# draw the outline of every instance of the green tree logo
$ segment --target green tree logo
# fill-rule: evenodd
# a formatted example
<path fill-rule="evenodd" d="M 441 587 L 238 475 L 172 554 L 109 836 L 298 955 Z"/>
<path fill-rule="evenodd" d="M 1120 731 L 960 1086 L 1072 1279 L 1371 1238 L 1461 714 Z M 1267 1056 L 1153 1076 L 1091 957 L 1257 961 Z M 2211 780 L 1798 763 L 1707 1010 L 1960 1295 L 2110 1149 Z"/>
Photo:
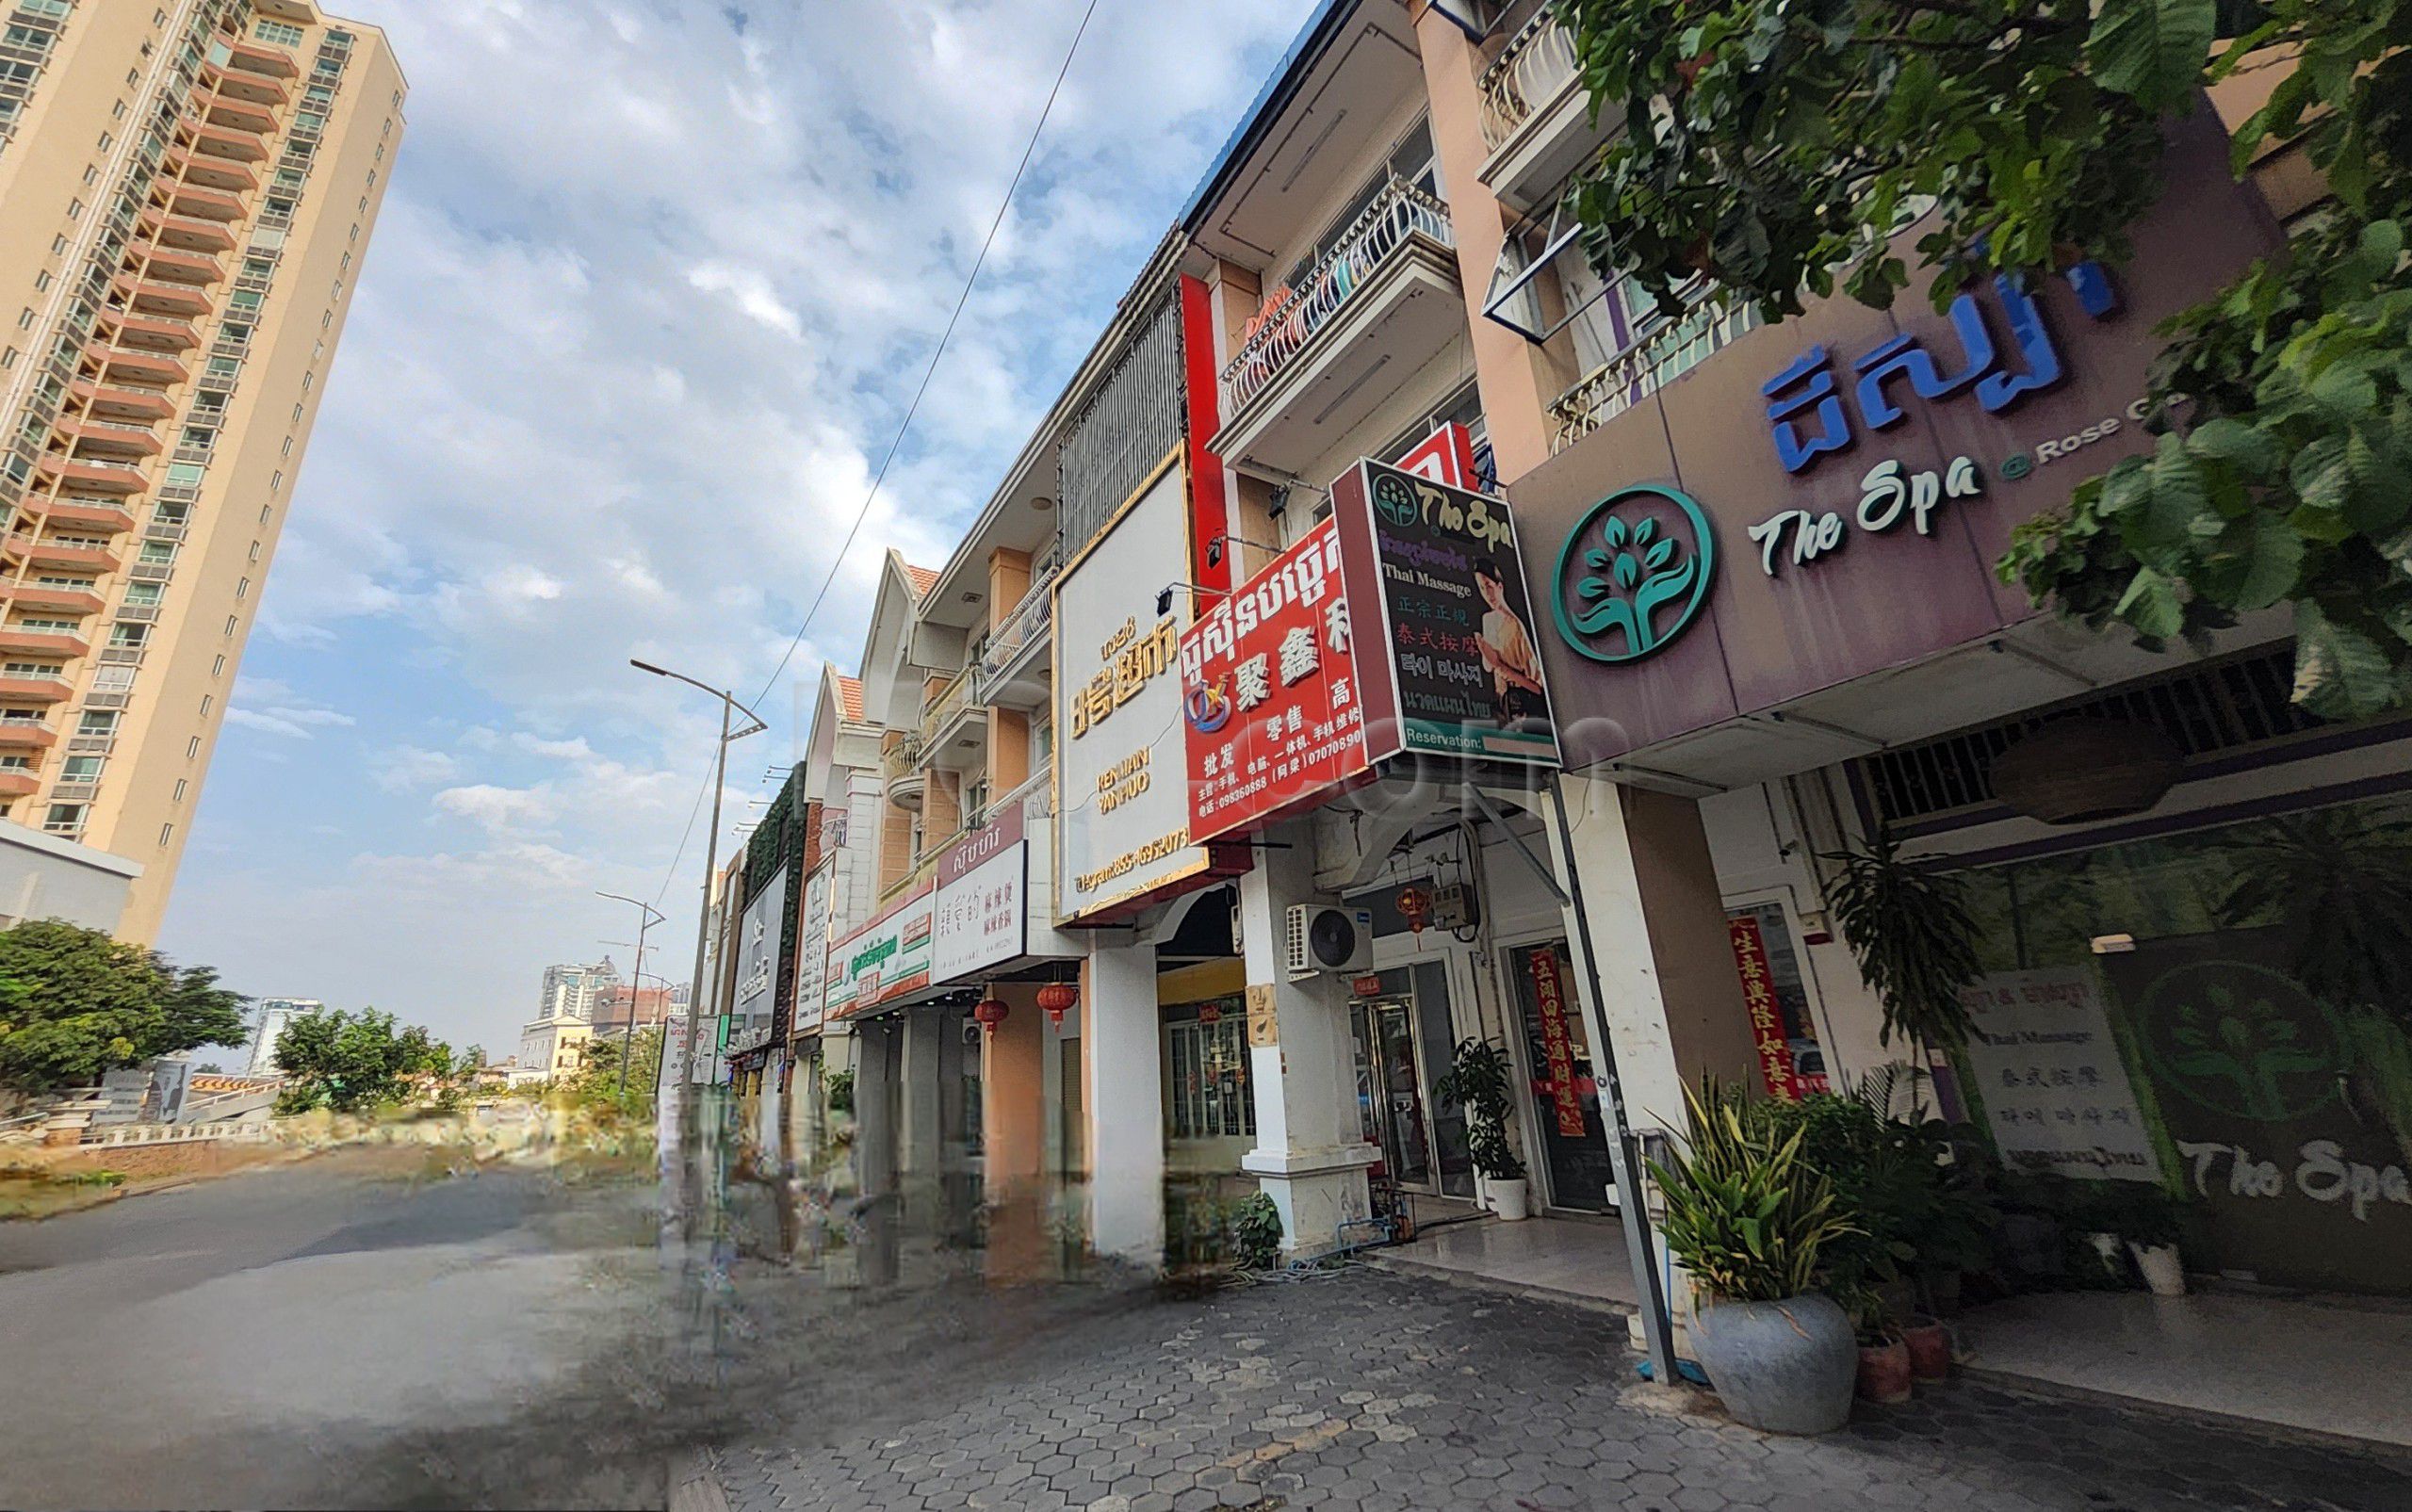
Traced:
<path fill-rule="evenodd" d="M 2326 1016 L 2298 986 L 2278 973 L 2231 961 L 2183 967 L 2156 982 L 2143 1000 L 2148 1053 L 2162 1080 L 2187 1099 L 2213 1112 L 2263 1122 L 2284 1122 L 2316 1111 L 2338 1096 L 2345 1054 Z"/>
<path fill-rule="evenodd" d="M 1622 491 L 1594 505 L 1566 540 L 1558 558 L 1552 610 L 1559 635 L 1573 649 L 1589 659 L 1612 664 L 1640 660 L 1671 643 L 1690 625 L 1707 597 L 1714 572 L 1714 537 L 1705 513 L 1691 496 L 1672 489 L 1646 485 Z"/>

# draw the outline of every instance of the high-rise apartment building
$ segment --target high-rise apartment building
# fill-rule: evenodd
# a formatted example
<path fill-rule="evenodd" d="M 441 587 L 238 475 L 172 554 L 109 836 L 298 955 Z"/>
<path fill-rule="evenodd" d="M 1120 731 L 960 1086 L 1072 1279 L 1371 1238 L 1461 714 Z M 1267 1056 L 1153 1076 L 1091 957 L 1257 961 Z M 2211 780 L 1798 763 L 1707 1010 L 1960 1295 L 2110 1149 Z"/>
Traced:
<path fill-rule="evenodd" d="M 621 978 L 608 955 L 599 963 L 589 965 L 556 965 L 546 967 L 542 984 L 538 1019 L 567 1018 L 593 1021 L 597 1004 L 607 993 L 620 985 Z"/>
<path fill-rule="evenodd" d="M 142 942 L 157 932 L 401 137 L 405 81 L 381 32 L 324 16 L 309 0 L 0 0 L 0 817 L 140 862 L 120 935 Z"/>
<path fill-rule="evenodd" d="M 325 1005 L 319 1000 L 294 1000 L 272 998 L 261 1000 L 257 1006 L 257 1018 L 245 1074 L 253 1076 L 272 1075 L 276 1070 L 274 1057 L 278 1040 L 293 1018 L 322 1011 Z"/>

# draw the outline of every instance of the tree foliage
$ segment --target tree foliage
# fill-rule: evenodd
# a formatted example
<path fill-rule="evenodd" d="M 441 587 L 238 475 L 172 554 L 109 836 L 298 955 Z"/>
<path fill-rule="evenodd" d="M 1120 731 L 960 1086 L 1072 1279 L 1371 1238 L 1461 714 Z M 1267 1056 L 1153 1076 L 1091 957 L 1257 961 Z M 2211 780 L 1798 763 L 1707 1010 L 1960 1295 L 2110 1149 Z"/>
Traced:
<path fill-rule="evenodd" d="M 450 1048 L 418 1025 L 397 1031 L 395 1016 L 368 1008 L 356 1013 L 322 1009 L 294 1017 L 286 1025 L 274 1049 L 275 1064 L 288 1078 L 278 1110 L 288 1114 L 324 1106 L 347 1114 L 403 1097 L 411 1078 L 428 1077 L 448 1085 L 456 1074 Z"/>
<path fill-rule="evenodd" d="M 2278 144 L 2293 143 L 2331 187 L 2334 204 L 2279 257 L 2258 261 L 2219 296 L 2172 320 L 2148 396 L 2159 446 L 2076 488 L 2067 509 L 2028 525 L 2000 567 L 2036 601 L 2097 628 L 2118 623 L 2149 646 L 2228 626 L 2239 614 L 2287 606 L 2297 636 L 2296 700 L 2322 716 L 2365 717 L 2412 701 L 2412 278 L 2404 252 L 2412 200 L 2412 0 L 1560 0 L 1594 102 L 1625 126 L 1576 191 L 1589 256 L 1604 271 L 1627 273 L 1670 306 L 1699 279 L 1776 318 L 1839 289 L 1882 308 L 1913 281 L 1899 233 L 1915 219 L 1910 252 L 1933 269 L 1938 308 L 1981 274 L 2040 275 L 2087 257 L 2124 261 L 2129 227 L 2159 193 L 2165 117 L 2196 107 L 2204 87 L 2254 70 L 2275 81 L 2268 101 L 2233 134 L 2238 171 Z"/>
<path fill-rule="evenodd" d="M 109 1070 L 204 1045 L 239 1045 L 246 1035 L 242 997 L 219 985 L 217 972 L 206 967 L 177 968 L 157 952 L 116 940 L 106 934 L 57 920 L 27 922 L 0 934 L 0 1083 L 28 1093 L 92 1083 Z"/>

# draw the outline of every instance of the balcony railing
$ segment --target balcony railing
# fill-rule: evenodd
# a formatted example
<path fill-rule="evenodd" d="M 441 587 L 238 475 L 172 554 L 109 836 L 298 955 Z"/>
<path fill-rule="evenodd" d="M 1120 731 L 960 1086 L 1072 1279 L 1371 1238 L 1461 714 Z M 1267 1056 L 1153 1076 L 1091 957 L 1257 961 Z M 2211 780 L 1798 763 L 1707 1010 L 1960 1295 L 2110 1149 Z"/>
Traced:
<path fill-rule="evenodd" d="M 1372 281 L 1379 267 L 1419 235 L 1445 248 L 1454 244 L 1445 205 L 1415 186 L 1394 180 L 1362 213 L 1346 234 L 1261 321 L 1222 375 L 1224 415 L 1228 418 L 1263 391 L 1289 364 L 1321 328 Z"/>
<path fill-rule="evenodd" d="M 1655 393 L 1761 322 L 1755 304 L 1746 301 L 1728 304 L 1712 300 L 1695 303 L 1673 322 L 1643 337 L 1573 384 L 1548 407 L 1553 429 L 1553 452 L 1561 451 Z"/>
<path fill-rule="evenodd" d="M 977 659 L 979 684 L 984 701 L 997 680 L 1032 645 L 1044 637 L 1051 623 L 1051 589 L 1065 563 L 1061 541 L 1035 566 L 1030 587 L 1005 620 L 984 639 Z"/>
<path fill-rule="evenodd" d="M 884 779 L 891 781 L 911 772 L 918 762 L 922 743 L 918 735 L 906 734 L 895 747 L 884 750 L 882 754 L 882 772 Z"/>
<path fill-rule="evenodd" d="M 970 667 L 958 673 L 924 707 L 920 735 L 921 744 L 926 748 L 935 746 L 937 737 L 953 718 L 971 703 L 976 680 Z"/>
<path fill-rule="evenodd" d="M 1495 152 L 1579 72 L 1573 36 L 1561 24 L 1553 8 L 1546 5 L 1509 39 L 1500 54 L 1477 80 L 1482 106 L 1481 125 L 1488 148 Z"/>

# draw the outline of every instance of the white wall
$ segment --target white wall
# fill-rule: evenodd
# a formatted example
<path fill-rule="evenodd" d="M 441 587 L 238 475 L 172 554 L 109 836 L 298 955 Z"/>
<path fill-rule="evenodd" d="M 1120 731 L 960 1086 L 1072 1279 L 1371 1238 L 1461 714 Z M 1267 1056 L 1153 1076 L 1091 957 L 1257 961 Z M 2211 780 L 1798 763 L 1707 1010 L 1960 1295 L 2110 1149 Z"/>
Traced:
<path fill-rule="evenodd" d="M 143 871 L 140 864 L 8 821 L 0 821 L 0 928 L 29 920 L 60 919 L 86 928 L 114 933 L 122 919 L 131 884 Z"/>

